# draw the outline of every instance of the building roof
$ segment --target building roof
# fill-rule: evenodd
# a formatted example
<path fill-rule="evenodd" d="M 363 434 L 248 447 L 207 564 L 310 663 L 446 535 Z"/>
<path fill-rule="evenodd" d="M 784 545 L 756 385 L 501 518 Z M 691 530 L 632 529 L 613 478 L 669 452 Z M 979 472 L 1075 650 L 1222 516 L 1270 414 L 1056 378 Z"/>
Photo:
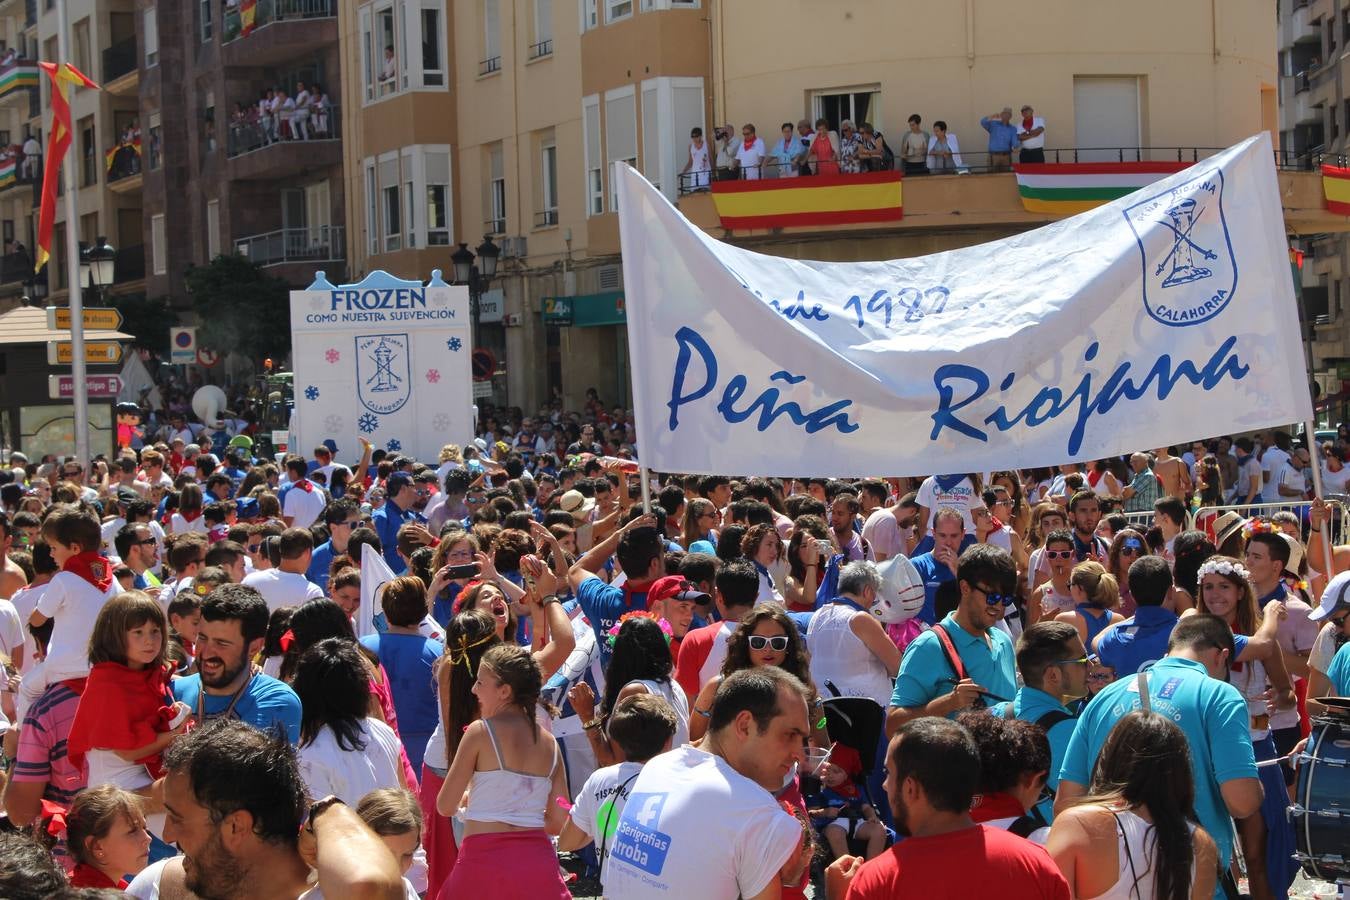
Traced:
<path fill-rule="evenodd" d="M 39 307 L 18 307 L 0 315 L 0 346 L 40 343 L 56 340 L 70 340 L 69 330 L 48 330 L 45 308 Z M 127 341 L 133 339 L 133 335 L 113 330 L 95 330 L 85 329 L 84 336 L 86 341 Z"/>

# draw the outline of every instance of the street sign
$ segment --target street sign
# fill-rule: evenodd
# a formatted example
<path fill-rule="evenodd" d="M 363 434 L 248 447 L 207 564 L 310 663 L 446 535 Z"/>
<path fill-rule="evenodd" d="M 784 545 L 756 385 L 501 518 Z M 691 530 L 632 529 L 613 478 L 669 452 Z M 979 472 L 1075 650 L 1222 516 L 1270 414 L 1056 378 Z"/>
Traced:
<path fill-rule="evenodd" d="M 197 352 L 196 327 L 175 327 L 170 329 L 170 364 L 192 364 L 196 362 Z"/>
<path fill-rule="evenodd" d="M 548 325 L 566 327 L 571 326 L 573 321 L 573 306 L 571 297 L 544 297 L 543 302 L 543 324 Z"/>
<path fill-rule="evenodd" d="M 205 348 L 199 348 L 196 353 L 196 362 L 200 365 L 207 368 L 214 367 L 219 361 L 219 356 L 215 351 Z"/>
<path fill-rule="evenodd" d="M 113 341 L 86 341 L 84 345 L 85 363 L 91 365 L 107 365 L 120 363 L 124 351 L 120 343 Z M 47 357 L 49 365 L 70 365 L 73 361 L 73 349 L 71 341 L 47 341 Z"/>
<path fill-rule="evenodd" d="M 115 374 L 86 376 L 86 391 L 89 399 L 115 399 L 121 391 L 123 384 L 119 376 Z M 49 398 L 64 400 L 73 398 L 75 381 L 72 375 L 48 375 Z"/>
<path fill-rule="evenodd" d="M 119 330 L 123 323 L 122 313 L 114 308 L 95 308 L 85 307 L 82 314 L 83 328 L 93 330 Z M 47 323 L 48 330 L 70 330 L 72 319 L 69 307 L 46 307 Z"/>
<path fill-rule="evenodd" d="M 472 377 L 474 381 L 489 381 L 496 372 L 497 362 L 495 356 L 490 350 L 481 347 L 474 350 L 471 356 L 471 365 Z"/>

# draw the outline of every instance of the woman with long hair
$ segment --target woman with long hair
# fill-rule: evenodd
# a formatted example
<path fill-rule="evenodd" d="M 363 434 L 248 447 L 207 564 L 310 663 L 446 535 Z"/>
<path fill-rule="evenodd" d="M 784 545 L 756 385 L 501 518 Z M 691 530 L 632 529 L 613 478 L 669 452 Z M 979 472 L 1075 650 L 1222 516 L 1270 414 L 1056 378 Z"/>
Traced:
<path fill-rule="evenodd" d="M 1105 567 L 1094 561 L 1080 563 L 1073 568 L 1069 581 L 1071 594 L 1075 604 L 1074 609 L 1060 613 L 1055 617 L 1057 621 L 1064 622 L 1075 626 L 1085 647 L 1090 647 L 1096 636 L 1110 626 L 1125 619 L 1116 611 L 1120 601 L 1118 585 L 1115 577 L 1106 571 Z"/>
<path fill-rule="evenodd" d="M 179 490 L 177 511 L 170 516 L 166 533 L 171 534 L 182 534 L 192 532 L 207 533 L 207 526 L 202 518 L 203 504 L 203 493 L 201 487 L 195 483 L 187 483 Z"/>
<path fill-rule="evenodd" d="M 1205 562 L 1216 555 L 1216 547 L 1202 531 L 1182 531 L 1172 542 L 1174 586 L 1164 605 L 1179 615 L 1195 606 L 1199 581 L 1198 572 Z"/>
<path fill-rule="evenodd" d="M 1080 803 L 1056 815 L 1046 847 L 1068 882 L 1073 896 L 1109 900 L 1209 900 L 1214 894 L 1217 871 L 1217 850 L 1212 837 L 1199 826 L 1194 808 L 1195 790 L 1188 741 L 1179 726 L 1160 714 L 1138 710 L 1125 715 L 1111 730 L 1095 764 L 1088 795 Z"/>
<path fill-rule="evenodd" d="M 429 591 L 432 601 L 432 617 L 443 627 L 447 627 L 453 615 L 459 595 L 473 579 L 469 578 L 449 578 L 448 567 L 472 564 L 480 548 L 476 538 L 466 531 L 456 530 L 445 536 L 435 548 L 431 566 L 434 575 Z"/>
<path fill-rule="evenodd" d="M 484 895 L 505 900 L 571 899 L 562 879 L 549 835 L 558 835 L 566 822 L 567 812 L 553 800 L 568 797 L 567 780 L 556 739 L 538 726 L 537 713 L 544 676 L 537 661 L 525 647 L 498 643 L 481 656 L 472 689 L 483 717 L 466 728 L 435 804 L 442 816 L 455 816 L 464 822 L 464 837 L 457 862 L 438 894 L 442 898 Z"/>
<path fill-rule="evenodd" d="M 370 714 L 370 689 L 366 663 L 353 642 L 339 638 L 327 638 L 310 647 L 298 661 L 292 686 L 302 705 L 300 739 L 297 749 L 300 771 L 312 797 L 335 795 L 348 805 L 354 805 L 366 794 L 378 788 L 407 787 L 400 758 L 402 744 L 392 728 Z"/>
<path fill-rule="evenodd" d="M 829 528 L 824 519 L 808 514 L 796 518 L 793 527 L 793 533 L 788 545 L 787 556 L 789 571 L 784 595 L 787 609 L 796 612 L 810 612 L 814 610 L 817 590 L 833 550 Z"/>
<path fill-rule="evenodd" d="M 691 553 L 699 552 L 715 554 L 718 543 L 717 527 L 720 523 L 720 514 L 712 501 L 702 498 L 693 498 L 686 503 L 679 543 Z"/>
<path fill-rule="evenodd" d="M 1150 554 L 1144 535 L 1136 529 L 1127 527 L 1117 532 L 1114 536 L 1109 547 L 1107 569 L 1116 579 L 1120 597 L 1119 613 L 1126 618 L 1133 616 L 1136 606 L 1129 589 L 1128 578 L 1128 569 L 1140 557 Z"/>
<path fill-rule="evenodd" d="M 1289 797 L 1280 765 L 1258 767 L 1265 794 L 1259 813 L 1236 822 L 1254 900 L 1284 897 L 1298 870 L 1292 827 L 1284 812 Z M 1230 671 L 1228 680 L 1246 699 L 1250 720 L 1249 734 L 1258 763 L 1279 758 L 1271 730 L 1299 722 L 1296 700 L 1279 645 L 1274 643 L 1260 645 L 1247 641 Z M 1238 560 L 1215 555 L 1205 560 L 1197 570 L 1198 585 L 1195 610 L 1184 614 L 1204 613 L 1218 616 L 1228 623 L 1235 636 L 1256 634 L 1263 620 L 1249 571 Z"/>
<path fill-rule="evenodd" d="M 1004 470 L 992 473 L 991 483 L 996 486 L 1005 488 L 1012 502 L 1011 519 L 1004 524 L 1011 525 L 1015 533 L 1025 541 L 1030 530 L 1031 510 L 1026 500 L 1022 483 L 1016 472 Z"/>
<path fill-rule="evenodd" d="M 744 558 L 742 550 L 742 541 L 747 530 L 743 525 L 732 524 L 724 526 L 719 536 L 719 541 L 716 556 L 724 563 Z"/>
<path fill-rule="evenodd" d="M 770 602 L 782 604 L 783 598 L 776 585 L 772 571 L 780 566 L 784 554 L 782 541 L 775 527 L 769 524 L 760 524 L 749 527 L 741 541 L 741 554 L 751 561 L 759 574 L 760 586 L 757 603 Z"/>

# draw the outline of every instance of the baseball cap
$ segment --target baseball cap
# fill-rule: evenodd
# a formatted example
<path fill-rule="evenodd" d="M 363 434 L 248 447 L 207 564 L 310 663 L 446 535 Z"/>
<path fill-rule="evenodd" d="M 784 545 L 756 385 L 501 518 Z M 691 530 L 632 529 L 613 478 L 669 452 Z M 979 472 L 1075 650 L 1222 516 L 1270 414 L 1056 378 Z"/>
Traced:
<path fill-rule="evenodd" d="M 1308 617 L 1310 621 L 1320 621 L 1339 609 L 1350 609 L 1350 570 L 1336 574 L 1322 593 L 1319 604 Z"/>
<path fill-rule="evenodd" d="M 127 487 L 119 487 L 116 492 L 116 499 L 118 503 L 127 504 L 134 502 L 140 498 L 139 494 L 134 489 Z"/>
<path fill-rule="evenodd" d="M 247 450 L 251 450 L 253 446 L 253 440 L 249 435 L 235 435 L 228 443 L 228 446 Z"/>
<path fill-rule="evenodd" d="M 656 603 L 670 599 L 689 601 L 699 605 L 710 605 L 712 601 L 711 596 L 704 592 L 694 589 L 684 576 L 665 576 L 655 581 L 650 588 L 647 595 L 649 609 L 653 608 Z"/>
<path fill-rule="evenodd" d="M 237 498 L 235 502 L 237 518 L 245 520 L 250 520 L 259 516 L 259 508 L 257 499 L 252 497 Z"/>
<path fill-rule="evenodd" d="M 405 487 L 413 484 L 413 480 L 411 475 L 402 471 L 393 473 L 386 479 L 386 496 L 394 496 Z"/>

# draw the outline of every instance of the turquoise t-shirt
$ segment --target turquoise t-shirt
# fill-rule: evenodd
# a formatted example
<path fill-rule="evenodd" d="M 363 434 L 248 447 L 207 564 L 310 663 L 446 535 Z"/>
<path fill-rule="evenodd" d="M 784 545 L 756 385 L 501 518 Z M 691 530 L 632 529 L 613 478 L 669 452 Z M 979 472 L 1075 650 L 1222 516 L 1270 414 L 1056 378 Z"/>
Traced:
<path fill-rule="evenodd" d="M 265 732 L 278 723 L 284 726 L 291 745 L 298 745 L 302 712 L 299 698 L 286 683 L 266 675 L 256 674 L 251 679 L 247 689 L 234 706 L 234 717 Z M 175 699 L 186 703 L 195 713 L 201 689 L 201 675 L 196 674 L 173 681 L 172 688 Z M 208 718 L 222 714 L 229 706 L 232 696 L 206 694 L 203 711 Z"/>
<path fill-rule="evenodd" d="M 1347 643 L 1337 652 L 1327 670 L 1327 675 L 1331 685 L 1332 696 L 1345 697 L 1350 697 L 1350 643 Z"/>
<path fill-rule="evenodd" d="M 1199 822 L 1216 842 L 1221 867 L 1228 867 L 1233 848 L 1231 820 L 1219 790 L 1222 784 L 1238 779 L 1259 777 L 1250 736 L 1247 704 L 1233 685 L 1210 677 L 1201 662 L 1168 656 L 1153 665 L 1146 674 L 1152 711 L 1169 716 L 1183 731 L 1188 739 L 1195 784 L 1195 807 Z M 1092 767 L 1112 727 L 1128 713 L 1141 707 L 1137 677 L 1128 677 L 1111 684 L 1094 697 L 1079 718 L 1067 749 L 1059 780 L 1089 787 Z"/>
<path fill-rule="evenodd" d="M 1011 638 L 1000 629 L 992 628 L 987 632 L 988 641 L 966 632 L 957 624 L 953 614 L 949 614 L 942 622 L 969 677 L 986 691 L 1000 698 L 1013 699 L 1017 690 L 1014 647 Z M 956 682 L 955 674 L 936 634 L 930 630 L 921 634 L 907 648 L 901 662 L 890 703 L 894 707 L 914 708 L 923 706 L 940 696 L 949 693 Z"/>
<path fill-rule="evenodd" d="M 1051 762 L 1046 785 L 1052 792 L 1057 788 L 1060 770 L 1076 721 L 1068 709 L 1056 698 L 1041 690 L 1024 686 L 1018 690 L 1013 703 L 1014 718 L 1035 723 L 1050 713 L 1061 713 L 1070 717 L 1053 723 L 1046 731 L 1051 750 Z M 1053 820 L 1053 799 L 1047 799 L 1036 806 L 1047 822 Z M 998 703 L 989 710 L 995 715 L 1005 715 L 1007 703 Z"/>

